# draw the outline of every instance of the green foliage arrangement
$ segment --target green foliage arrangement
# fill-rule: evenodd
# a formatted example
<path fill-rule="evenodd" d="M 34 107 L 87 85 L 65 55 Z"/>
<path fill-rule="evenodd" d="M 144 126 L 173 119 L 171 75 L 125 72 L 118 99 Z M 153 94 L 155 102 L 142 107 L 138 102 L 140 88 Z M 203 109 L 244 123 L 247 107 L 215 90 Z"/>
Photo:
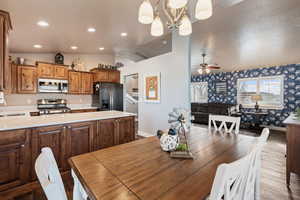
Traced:
<path fill-rule="evenodd" d="M 187 151 L 188 149 L 186 144 L 179 144 L 176 149 L 176 151 Z"/>

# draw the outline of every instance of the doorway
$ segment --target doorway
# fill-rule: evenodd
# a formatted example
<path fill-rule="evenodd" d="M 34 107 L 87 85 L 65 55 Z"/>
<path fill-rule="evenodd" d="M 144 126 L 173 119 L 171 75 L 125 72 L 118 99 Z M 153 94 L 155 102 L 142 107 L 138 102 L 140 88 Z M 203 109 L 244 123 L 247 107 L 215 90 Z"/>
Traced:
<path fill-rule="evenodd" d="M 138 108 L 139 94 L 138 75 L 139 74 L 133 74 L 129 75 L 126 75 L 124 78 L 124 111 L 127 112 L 133 113 L 137 115 L 138 115 Z M 135 118 L 138 119 L 138 117 Z"/>

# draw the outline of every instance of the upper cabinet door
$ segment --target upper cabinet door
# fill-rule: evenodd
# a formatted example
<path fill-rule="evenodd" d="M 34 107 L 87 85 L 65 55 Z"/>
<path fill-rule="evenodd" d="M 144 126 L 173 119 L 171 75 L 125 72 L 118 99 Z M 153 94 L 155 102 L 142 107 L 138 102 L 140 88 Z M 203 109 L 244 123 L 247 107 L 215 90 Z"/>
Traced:
<path fill-rule="evenodd" d="M 67 80 L 68 78 L 68 68 L 64 66 L 55 66 L 55 78 L 60 79 Z"/>
<path fill-rule="evenodd" d="M 18 70 L 17 68 L 18 74 L 18 93 L 24 93 L 29 94 L 36 93 L 37 91 L 37 76 L 36 67 L 32 66 L 18 66 Z"/>
<path fill-rule="evenodd" d="M 89 73 L 82 73 L 81 76 L 82 93 L 83 94 L 92 94 L 93 92 L 93 74 Z"/>
<path fill-rule="evenodd" d="M 44 63 L 38 63 L 38 77 L 41 78 L 55 78 L 55 66 L 50 64 Z"/>
<path fill-rule="evenodd" d="M 115 71 L 110 71 L 109 74 L 109 82 L 118 83 L 120 83 L 120 71 L 114 70 Z"/>
<path fill-rule="evenodd" d="M 81 92 L 81 74 L 80 72 L 70 71 L 69 72 L 69 93 L 74 94 L 80 94 Z"/>
<path fill-rule="evenodd" d="M 109 72 L 104 70 L 100 70 L 102 71 L 96 71 L 94 75 L 94 82 L 108 82 L 109 80 Z"/>

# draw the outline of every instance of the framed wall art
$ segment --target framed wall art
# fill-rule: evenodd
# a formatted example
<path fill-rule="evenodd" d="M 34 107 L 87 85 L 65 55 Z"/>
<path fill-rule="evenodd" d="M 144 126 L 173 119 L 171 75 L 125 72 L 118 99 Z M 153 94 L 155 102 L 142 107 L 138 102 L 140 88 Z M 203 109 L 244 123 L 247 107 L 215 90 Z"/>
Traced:
<path fill-rule="evenodd" d="M 150 74 L 145 74 L 144 77 L 144 102 L 151 103 L 160 103 L 160 73 L 152 73 Z"/>

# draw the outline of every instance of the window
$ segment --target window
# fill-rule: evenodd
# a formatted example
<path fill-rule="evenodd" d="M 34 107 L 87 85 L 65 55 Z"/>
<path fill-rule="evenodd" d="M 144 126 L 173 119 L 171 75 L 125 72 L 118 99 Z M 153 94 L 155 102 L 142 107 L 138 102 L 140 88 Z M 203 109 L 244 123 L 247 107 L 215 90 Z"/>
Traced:
<path fill-rule="evenodd" d="M 283 76 L 271 76 L 269 77 L 248 78 L 242 79 L 238 79 L 237 101 L 239 105 L 240 104 L 241 104 L 246 107 L 254 107 L 255 103 L 251 99 L 252 96 L 257 94 L 261 96 L 262 100 L 258 102 L 259 106 L 263 108 L 278 109 L 282 109 L 283 107 L 283 98 L 284 94 L 283 87 L 283 83 L 284 81 Z"/>
<path fill-rule="evenodd" d="M 192 83 L 191 86 L 191 102 L 196 103 L 207 103 L 208 101 L 208 83 L 206 82 L 198 82 L 196 83 Z"/>

